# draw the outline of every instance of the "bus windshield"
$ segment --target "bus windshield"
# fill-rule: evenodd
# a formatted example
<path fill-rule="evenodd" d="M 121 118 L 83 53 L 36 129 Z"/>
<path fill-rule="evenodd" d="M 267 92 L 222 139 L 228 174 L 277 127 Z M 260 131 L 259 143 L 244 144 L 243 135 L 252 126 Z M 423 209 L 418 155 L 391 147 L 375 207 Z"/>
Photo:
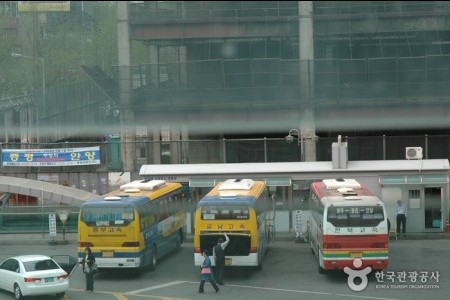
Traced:
<path fill-rule="evenodd" d="M 226 220 L 245 219 L 249 219 L 249 206 L 231 206 L 227 205 L 225 206 L 203 206 L 201 212 L 201 216 L 202 220 Z"/>
<path fill-rule="evenodd" d="M 131 207 L 86 207 L 82 209 L 81 216 L 81 220 L 88 225 L 104 226 L 119 225 L 126 225 L 134 220 L 134 209 Z"/>
<path fill-rule="evenodd" d="M 333 226 L 338 227 L 374 227 L 381 223 L 384 219 L 383 208 L 380 206 L 333 206 L 328 208 L 327 219 Z"/>

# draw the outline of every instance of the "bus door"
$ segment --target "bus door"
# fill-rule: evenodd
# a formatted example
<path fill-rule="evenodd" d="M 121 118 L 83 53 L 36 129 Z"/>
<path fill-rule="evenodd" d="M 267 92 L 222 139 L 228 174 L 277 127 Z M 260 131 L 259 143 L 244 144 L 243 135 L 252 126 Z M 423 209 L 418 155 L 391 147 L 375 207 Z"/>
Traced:
<path fill-rule="evenodd" d="M 269 202 L 267 222 L 267 235 L 268 243 L 273 242 L 275 238 L 275 231 L 276 233 L 275 224 L 275 216 L 276 212 L 275 195 L 271 194 L 269 198 Z"/>

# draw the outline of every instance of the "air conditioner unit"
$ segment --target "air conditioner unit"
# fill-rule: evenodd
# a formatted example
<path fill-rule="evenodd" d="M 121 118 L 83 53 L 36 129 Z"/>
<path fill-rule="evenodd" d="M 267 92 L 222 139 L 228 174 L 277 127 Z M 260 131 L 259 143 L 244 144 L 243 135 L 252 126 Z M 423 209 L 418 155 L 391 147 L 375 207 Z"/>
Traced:
<path fill-rule="evenodd" d="M 422 159 L 423 157 L 423 151 L 422 147 L 406 147 L 406 159 L 410 160 L 413 159 Z"/>

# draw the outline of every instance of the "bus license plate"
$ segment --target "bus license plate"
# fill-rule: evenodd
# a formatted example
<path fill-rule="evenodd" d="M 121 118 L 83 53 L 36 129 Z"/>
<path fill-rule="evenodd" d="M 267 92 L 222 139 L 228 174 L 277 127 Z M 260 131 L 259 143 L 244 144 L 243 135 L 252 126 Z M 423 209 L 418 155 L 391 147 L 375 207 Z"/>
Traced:
<path fill-rule="evenodd" d="M 231 266 L 232 264 L 232 259 L 230 258 L 225 258 L 225 266 Z"/>
<path fill-rule="evenodd" d="M 102 257 L 112 257 L 114 256 L 114 252 L 112 251 L 103 251 L 102 253 Z"/>
<path fill-rule="evenodd" d="M 353 258 L 362 258 L 362 252 L 350 252 L 350 257 Z"/>
<path fill-rule="evenodd" d="M 49 277 L 45 278 L 45 280 L 46 284 L 48 282 L 54 282 L 54 278 L 52 277 Z"/>

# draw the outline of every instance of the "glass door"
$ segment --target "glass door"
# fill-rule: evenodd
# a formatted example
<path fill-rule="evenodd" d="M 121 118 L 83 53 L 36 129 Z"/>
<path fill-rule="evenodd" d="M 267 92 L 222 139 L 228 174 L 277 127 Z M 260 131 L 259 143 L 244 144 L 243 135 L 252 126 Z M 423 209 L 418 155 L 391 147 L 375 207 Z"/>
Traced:
<path fill-rule="evenodd" d="M 424 188 L 425 194 L 425 228 L 430 228 L 436 229 L 441 228 L 442 220 L 441 194 L 441 187 L 433 187 L 429 188 Z"/>

